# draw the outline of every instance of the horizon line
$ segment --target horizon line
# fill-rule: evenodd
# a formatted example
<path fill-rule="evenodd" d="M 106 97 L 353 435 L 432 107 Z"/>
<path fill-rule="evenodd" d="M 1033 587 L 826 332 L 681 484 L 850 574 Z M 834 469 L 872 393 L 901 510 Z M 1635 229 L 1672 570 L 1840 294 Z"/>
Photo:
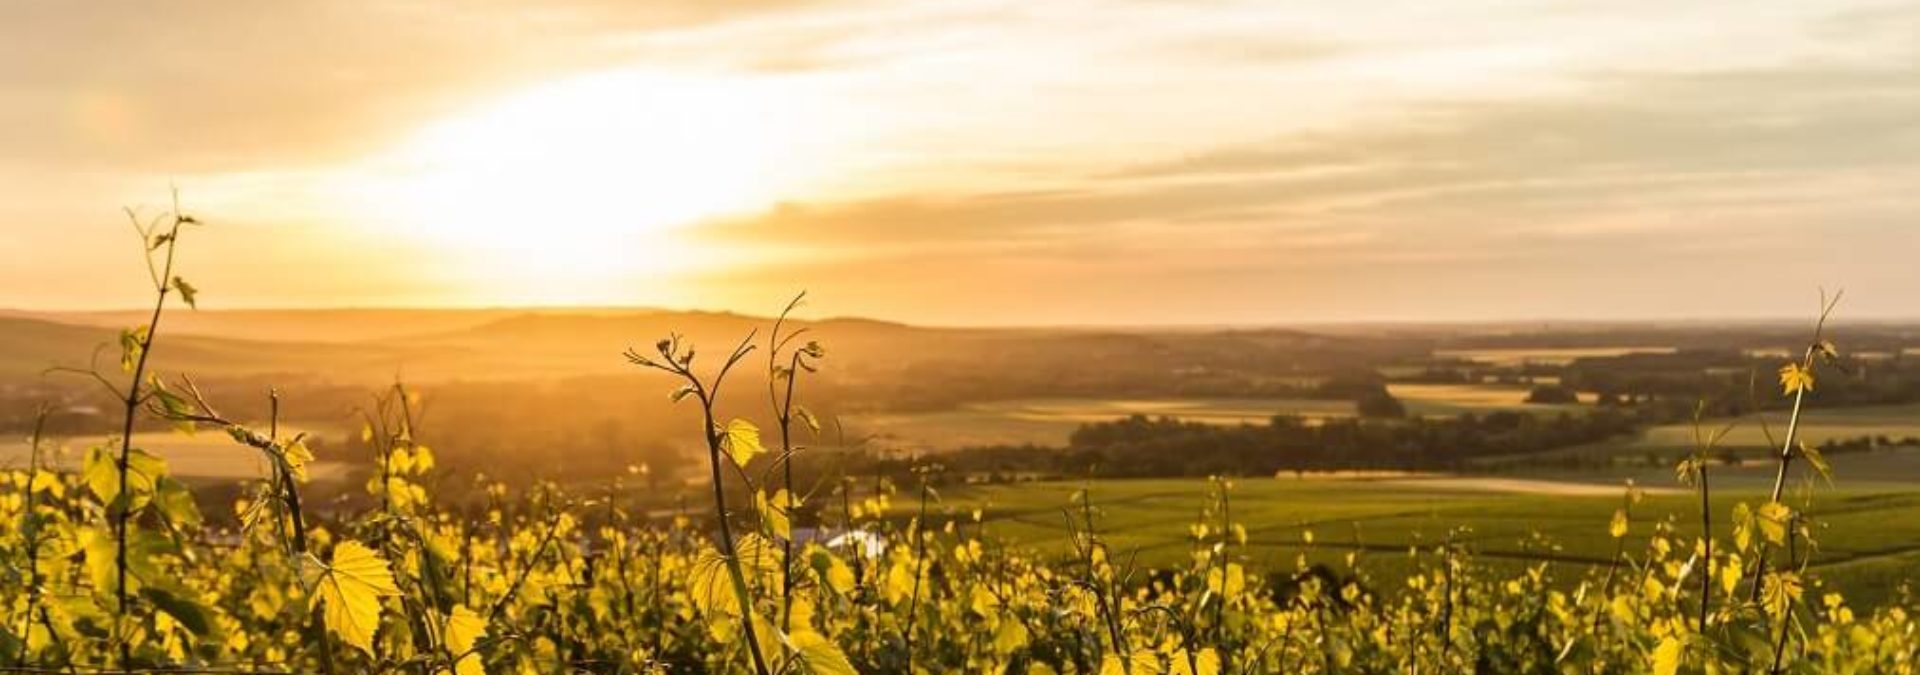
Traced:
<path fill-rule="evenodd" d="M 1189 321 L 1155 322 L 927 323 L 856 314 L 795 317 L 809 322 L 866 321 L 925 328 L 982 329 L 1178 330 L 1229 330 L 1319 327 L 1513 327 L 1534 324 L 1564 328 L 1571 326 L 1598 326 L 1697 325 L 1719 323 L 1764 326 L 1806 323 L 1805 317 L 1742 314 L 1672 317 L 1653 315 L 1629 318 L 1509 317 L 1453 318 L 1439 317 L 1310 318 L 1287 321 Z M 777 312 L 761 313 L 727 309 L 633 305 L 338 305 L 334 306 L 253 306 L 188 309 L 190 313 L 229 314 L 252 312 L 302 313 L 347 312 L 514 312 L 530 314 L 653 313 L 709 314 L 771 319 Z M 147 314 L 151 307 L 35 309 L 0 305 L 0 316 L 31 316 Z M 1872 315 L 1834 318 L 1829 325 L 1920 325 L 1920 315 Z"/>

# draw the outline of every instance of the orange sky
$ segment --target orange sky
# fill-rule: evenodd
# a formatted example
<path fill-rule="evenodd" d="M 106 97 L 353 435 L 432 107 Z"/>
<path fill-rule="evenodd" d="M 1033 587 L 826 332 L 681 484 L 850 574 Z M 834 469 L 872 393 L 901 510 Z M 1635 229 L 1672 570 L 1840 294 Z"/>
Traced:
<path fill-rule="evenodd" d="M 1318 320 L 1798 316 L 1820 285 L 1847 287 L 1852 317 L 1913 317 L 1920 288 L 1920 7 L 1910 2 L 1207 2 L 881 2 L 877 0 L 605 2 L 245 3 L 201 1 L 0 4 L 0 308 L 132 307 L 142 296 L 138 251 L 118 208 L 164 206 L 170 184 L 209 226 L 191 234 L 182 267 L 209 307 L 505 305 L 654 305 L 762 311 L 806 287 L 817 311 L 937 323 L 1277 323 Z"/>

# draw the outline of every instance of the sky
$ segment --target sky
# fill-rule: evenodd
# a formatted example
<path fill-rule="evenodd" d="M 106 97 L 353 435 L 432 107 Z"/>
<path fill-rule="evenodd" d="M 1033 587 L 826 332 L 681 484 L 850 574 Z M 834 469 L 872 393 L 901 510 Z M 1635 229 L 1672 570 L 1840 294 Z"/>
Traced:
<path fill-rule="evenodd" d="M 815 312 L 941 324 L 1278 324 L 1327 321 L 1798 317 L 1812 313 L 1820 288 L 1846 288 L 1850 318 L 1920 318 L 1920 2 L 1466 0 L 1455 2 L 692 0 L 153 2 L 0 1 L 0 307 L 46 310 L 135 307 L 147 301 L 139 247 L 123 208 L 147 218 L 167 211 L 172 195 L 204 224 L 184 236 L 180 272 L 200 289 L 202 307 L 659 306 L 767 313 L 804 288 Z"/>

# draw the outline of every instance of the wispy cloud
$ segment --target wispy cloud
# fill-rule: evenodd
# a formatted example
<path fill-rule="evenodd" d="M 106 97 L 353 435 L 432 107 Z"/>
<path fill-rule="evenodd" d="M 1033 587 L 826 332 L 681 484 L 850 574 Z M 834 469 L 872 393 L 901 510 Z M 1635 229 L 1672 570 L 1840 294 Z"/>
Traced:
<path fill-rule="evenodd" d="M 682 234 L 748 264 L 668 279 L 623 277 L 622 283 L 678 283 L 722 303 L 794 285 L 836 290 L 850 313 L 926 315 L 997 299 L 975 323 L 1067 312 L 1070 320 L 1205 320 L 1269 316 L 1544 314 L 1618 290 L 1641 312 L 1759 311 L 1741 304 L 1754 286 L 1776 291 L 1862 279 L 1908 295 L 1920 292 L 1897 252 L 1910 250 L 1920 168 L 1920 9 L 1907 2 L 1403 2 L 1384 0 L 1323 5 L 1256 2 L 756 0 L 742 3 L 569 1 L 550 3 L 10 3 L 0 11 L 0 177 L 31 197 L 0 204 L 0 218 L 34 224 L 9 230 L 3 280 L 13 286 L 76 261 L 19 254 L 23 244 L 45 248 L 174 179 L 216 194 L 226 216 L 309 242 L 296 249 L 253 246 L 258 263 L 366 267 L 349 249 L 380 240 L 349 213 L 329 213 L 328 190 L 431 122 L 514 91 L 582 73 L 631 70 L 753 83 L 741 90 L 786 92 L 734 117 L 806 122 L 807 177 L 773 209 L 696 224 Z M 369 269 L 387 291 L 325 280 L 249 287 L 256 305 L 282 298 L 437 298 L 464 283 L 451 272 L 418 280 Z M 1741 288 L 1669 299 L 1658 290 L 1731 281 Z M 596 177 L 579 185 L 613 185 L 640 203 L 649 187 Z M 74 288 L 60 302 L 113 297 L 107 288 Z M 1755 258 L 1798 260 L 1763 272 Z"/>

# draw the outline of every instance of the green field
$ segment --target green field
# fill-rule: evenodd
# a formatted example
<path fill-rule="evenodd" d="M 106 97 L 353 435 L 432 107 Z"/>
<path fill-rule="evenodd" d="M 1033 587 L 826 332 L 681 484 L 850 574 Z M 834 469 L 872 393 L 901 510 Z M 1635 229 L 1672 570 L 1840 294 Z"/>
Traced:
<path fill-rule="evenodd" d="M 1623 503 L 1619 484 L 1557 482 L 1531 479 L 1424 476 L 1247 478 L 1236 480 L 1232 498 L 1233 517 L 1249 531 L 1248 562 L 1259 569 L 1291 569 L 1298 555 L 1344 570 L 1346 554 L 1358 551 L 1361 567 L 1380 578 L 1397 578 L 1410 569 L 1409 547 L 1442 543 L 1450 537 L 1471 547 L 1484 563 L 1503 568 L 1549 560 L 1568 579 L 1589 565 L 1605 565 L 1616 545 L 1607 533 L 1610 516 Z M 940 507 L 962 520 L 975 508 L 983 512 L 985 533 L 1000 542 L 1046 555 L 1066 555 L 1069 540 L 1065 510 L 1074 492 L 1090 485 L 1098 528 L 1120 557 L 1147 566 L 1184 565 L 1190 558 L 1189 528 L 1207 499 L 1207 482 L 1194 478 L 972 486 L 945 491 Z M 1810 513 L 1819 523 L 1814 567 L 1851 596 L 1880 597 L 1898 585 L 1887 582 L 1920 573 L 1920 484 L 1877 484 L 1815 491 Z M 1698 498 L 1675 485 L 1670 473 L 1665 481 L 1645 484 L 1651 489 L 1635 510 L 1627 551 L 1641 551 L 1655 521 L 1671 519 L 1679 536 L 1698 536 Z M 1735 503 L 1765 501 L 1765 485 L 1759 481 L 1735 481 L 1713 498 L 1719 536 L 1724 536 Z M 904 494 L 895 506 L 910 509 Z"/>
<path fill-rule="evenodd" d="M 1349 417 L 1355 414 L 1353 402 L 1343 400 L 1202 398 L 1186 399 L 1116 399 L 1062 398 L 1054 399 L 1028 399 L 968 404 L 949 411 L 846 415 L 846 422 L 862 435 L 872 434 L 904 448 L 939 449 L 1006 444 L 1064 445 L 1074 429 L 1085 423 L 1109 421 L 1131 415 L 1164 416 L 1215 424 L 1264 424 L 1274 415 L 1296 415 L 1309 418 Z M 1580 411 L 1581 405 L 1526 405 L 1527 387 L 1508 385 L 1414 384 L 1389 384 L 1389 391 L 1404 404 L 1410 415 L 1442 416 L 1510 410 L 1549 414 Z"/>
<path fill-rule="evenodd" d="M 1796 434 L 1810 445 L 1864 437 L 1884 437 L 1896 443 L 1908 438 L 1920 437 L 1920 404 L 1822 409 L 1810 407 Z M 1527 456 L 1487 458 L 1479 464 L 1489 466 L 1571 456 L 1581 456 L 1623 463 L 1645 463 L 1649 456 L 1664 464 L 1691 453 L 1695 442 L 1695 426 L 1689 422 L 1652 426 L 1630 437 Z M 1778 448 L 1775 440 L 1784 436 L 1786 421 L 1784 413 L 1767 413 L 1763 429 L 1761 416 L 1751 415 L 1736 419 L 1707 420 L 1700 425 L 1704 433 L 1711 433 L 1732 423 L 1733 427 L 1718 444 L 1747 461 L 1766 461 Z M 1853 478 L 1904 480 L 1920 480 L 1920 460 L 1902 462 L 1886 458 L 1904 455 L 1869 452 L 1861 471 Z"/>
<path fill-rule="evenodd" d="M 1167 416 L 1216 424 L 1264 424 L 1276 413 L 1318 417 L 1352 416 L 1355 408 L 1349 401 L 1290 399 L 1028 399 L 963 405 L 955 410 L 919 413 L 850 415 L 845 420 L 863 434 L 876 434 L 890 442 L 907 447 L 941 449 L 1000 444 L 1064 445 L 1072 432 L 1082 424 L 1109 421 L 1131 415 Z"/>
<path fill-rule="evenodd" d="M 1810 406 L 1797 434 L 1807 442 L 1815 444 L 1833 440 L 1843 440 L 1865 436 L 1885 436 L 1895 439 L 1920 436 L 1920 405 L 1901 405 L 1823 409 Z M 1651 428 L 1634 440 L 1630 447 L 1636 449 L 1689 448 L 1693 443 L 1693 424 L 1671 424 Z M 1731 422 L 1737 424 L 1720 443 L 1729 447 L 1761 447 L 1772 446 L 1759 416 L 1748 416 L 1735 420 L 1717 420 L 1706 428 L 1713 429 Z M 1785 414 L 1773 413 L 1764 419 L 1776 439 L 1783 435 L 1786 423 Z"/>

